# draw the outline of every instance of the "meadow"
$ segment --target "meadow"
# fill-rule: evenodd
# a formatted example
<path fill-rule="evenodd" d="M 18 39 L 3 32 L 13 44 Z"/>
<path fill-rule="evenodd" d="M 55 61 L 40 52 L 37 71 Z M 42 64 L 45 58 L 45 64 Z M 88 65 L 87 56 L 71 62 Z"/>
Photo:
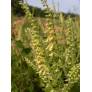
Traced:
<path fill-rule="evenodd" d="M 47 2 L 43 2 L 43 6 L 46 7 L 43 11 L 44 11 L 44 17 L 40 16 L 34 16 L 34 12 L 35 10 L 34 8 L 32 12 L 30 12 L 28 5 L 24 4 L 21 5 L 25 13 L 25 15 L 20 17 L 12 14 L 12 32 L 11 37 L 12 35 L 11 42 L 11 47 L 12 51 L 11 60 L 11 68 L 12 66 L 11 74 L 12 80 L 11 84 L 12 88 L 11 91 L 14 92 L 80 92 L 80 18 L 78 15 L 66 14 L 68 15 L 61 13 L 56 13 L 51 11 L 46 3 Z"/>

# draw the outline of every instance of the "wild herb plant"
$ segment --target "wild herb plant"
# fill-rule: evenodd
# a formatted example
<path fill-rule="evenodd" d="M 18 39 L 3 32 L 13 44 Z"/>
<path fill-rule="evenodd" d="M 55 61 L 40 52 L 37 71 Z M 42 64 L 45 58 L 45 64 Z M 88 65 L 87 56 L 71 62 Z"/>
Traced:
<path fill-rule="evenodd" d="M 45 28 L 39 23 L 38 19 L 33 16 L 34 14 L 29 11 L 29 8 L 27 4 L 22 4 L 22 9 L 24 10 L 25 14 L 25 21 L 23 26 L 22 27 L 21 32 L 21 36 L 19 40 L 20 41 L 15 41 L 15 43 L 17 46 L 16 50 L 12 48 L 12 57 L 13 57 L 15 61 L 20 61 L 23 63 L 24 62 L 26 63 L 28 68 L 32 68 L 33 70 L 29 70 L 31 71 L 35 70 L 33 71 L 36 73 L 33 73 L 38 81 L 36 81 L 37 84 L 39 80 L 39 86 L 42 90 L 44 92 L 71 92 L 74 90 L 75 92 L 79 92 L 80 80 L 80 47 L 79 28 L 77 28 L 76 22 L 77 20 L 75 19 L 74 21 L 72 17 L 68 17 L 66 20 L 61 14 L 59 16 L 54 13 L 49 7 L 47 3 L 47 0 L 41 0 L 42 3 L 44 8 L 46 24 Z M 29 89 L 31 89 L 27 92 L 42 92 L 40 91 L 35 91 L 34 82 L 35 81 L 31 82 Z M 60 28 L 58 32 L 55 28 L 56 26 L 54 22 L 55 22 L 55 20 L 59 22 L 57 22 Z M 14 88 L 16 88 L 16 85 L 14 85 Z M 18 91 L 21 92 L 26 92 L 24 91 Z M 28 72 L 29 74 L 30 76 L 30 72 Z"/>

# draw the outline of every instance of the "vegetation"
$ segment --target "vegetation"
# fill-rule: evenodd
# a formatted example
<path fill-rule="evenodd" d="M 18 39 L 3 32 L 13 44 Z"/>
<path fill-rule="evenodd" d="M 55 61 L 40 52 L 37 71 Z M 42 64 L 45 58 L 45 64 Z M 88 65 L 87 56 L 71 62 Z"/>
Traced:
<path fill-rule="evenodd" d="M 79 16 L 73 16 L 67 15 L 67 17 L 61 13 L 60 14 L 56 14 L 56 13 L 51 11 L 47 4 L 45 0 L 41 0 L 42 3 L 45 9 L 43 10 L 44 14 L 43 13 L 44 17 L 40 16 L 36 16 L 35 10 L 34 8 L 34 12 L 30 12 L 30 9 L 28 5 L 23 3 L 20 5 L 22 10 L 25 14 L 25 16 L 21 17 L 15 17 L 15 15 L 12 15 L 12 57 L 12 84 L 12 92 L 80 92 L 80 23 Z"/>

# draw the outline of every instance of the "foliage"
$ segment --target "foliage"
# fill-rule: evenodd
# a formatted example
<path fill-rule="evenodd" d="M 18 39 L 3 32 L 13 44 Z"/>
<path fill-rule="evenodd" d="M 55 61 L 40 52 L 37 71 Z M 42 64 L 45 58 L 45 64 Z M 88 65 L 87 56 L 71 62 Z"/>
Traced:
<path fill-rule="evenodd" d="M 19 30 L 21 34 L 19 39 L 12 39 L 12 92 L 74 92 L 79 92 L 80 80 L 80 41 L 79 34 L 80 36 L 79 24 L 79 20 L 75 17 L 68 16 L 66 20 L 63 16 L 64 15 L 59 14 L 59 16 L 56 15 L 56 13 L 52 12 L 51 11 L 47 4 L 48 3 L 44 0 L 41 0 L 42 3 L 45 9 L 44 8 L 45 18 L 43 22 L 42 19 L 43 18 L 35 18 L 32 12 L 30 12 L 30 10 L 27 4 L 22 4 L 22 9 L 24 10 L 25 14 L 25 18 L 24 23 L 22 26 L 21 30 Z"/>
<path fill-rule="evenodd" d="M 23 2 L 23 0 L 11 0 L 11 8 L 14 15 L 18 15 L 19 16 L 24 15 L 24 13 L 23 9 L 22 9 L 20 4 L 19 3 L 19 2 Z"/>

